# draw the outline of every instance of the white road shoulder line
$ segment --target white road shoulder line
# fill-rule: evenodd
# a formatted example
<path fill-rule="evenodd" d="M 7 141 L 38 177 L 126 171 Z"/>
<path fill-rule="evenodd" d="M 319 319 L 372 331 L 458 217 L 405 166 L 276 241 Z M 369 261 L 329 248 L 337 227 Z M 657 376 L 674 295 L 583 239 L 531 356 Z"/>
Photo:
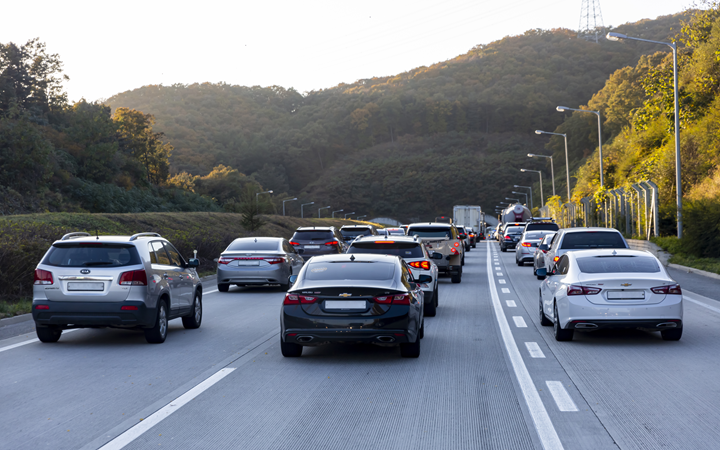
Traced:
<path fill-rule="evenodd" d="M 515 323 L 516 327 L 521 328 L 525 328 L 528 326 L 527 325 L 522 316 L 512 316 L 513 320 Z"/>
<path fill-rule="evenodd" d="M 535 342 L 525 342 L 526 347 L 529 353 L 532 358 L 545 358 L 544 354 L 537 343 Z"/>
<path fill-rule="evenodd" d="M 515 301 L 513 300 L 506 300 L 506 303 L 508 307 L 515 307 L 517 306 Z"/>
<path fill-rule="evenodd" d="M 563 385 L 561 381 L 546 381 L 546 384 L 550 391 L 559 410 L 563 412 L 574 412 L 579 410 Z"/>
<path fill-rule="evenodd" d="M 29 344 L 37 342 L 41 342 L 36 338 L 28 340 L 22 342 L 3 347 L 0 348 L 0 352 L 2 352 L 23 346 Z M 64 330 L 62 334 L 66 334 L 72 332 L 80 330 L 78 329 L 70 329 L 68 330 Z"/>
<path fill-rule="evenodd" d="M 683 296 L 683 299 L 691 302 L 698 305 L 706 308 L 717 313 L 720 313 L 720 308 L 713 306 L 707 304 L 703 302 L 698 300 L 698 297 L 705 298 L 705 297 L 699 295 L 694 293 L 689 294 L 686 290 Z M 712 299 L 708 299 L 706 300 L 712 301 Z M 691 296 L 696 298 L 690 298 Z"/>
<path fill-rule="evenodd" d="M 495 316 L 498 323 L 503 341 L 514 371 L 542 445 L 545 450 L 555 450 L 563 449 L 563 446 L 524 362 L 510 328 L 499 299 L 496 287 L 492 280 L 490 272 L 488 272 L 489 287 Z M 487 264 L 490 265 L 490 256 L 488 252 Z"/>
<path fill-rule="evenodd" d="M 232 368 L 223 368 L 193 388 L 153 414 L 117 437 L 100 448 L 100 450 L 118 450 L 123 448 L 129 444 L 151 428 L 178 410 L 183 406 L 192 400 L 228 375 L 236 369 Z"/>
<path fill-rule="evenodd" d="M 213 293 L 218 292 L 218 289 L 213 289 L 215 290 L 205 291 L 202 293 L 205 295 Z"/>

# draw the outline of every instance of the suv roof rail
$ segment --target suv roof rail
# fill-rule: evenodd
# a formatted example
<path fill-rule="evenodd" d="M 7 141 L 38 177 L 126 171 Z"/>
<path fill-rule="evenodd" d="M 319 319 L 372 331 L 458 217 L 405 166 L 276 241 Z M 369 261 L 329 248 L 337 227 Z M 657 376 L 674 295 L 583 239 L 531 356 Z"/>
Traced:
<path fill-rule="evenodd" d="M 160 233 L 154 232 L 145 232 L 141 233 L 138 233 L 131 236 L 129 240 L 132 241 L 136 240 L 140 237 L 161 237 Z"/>
<path fill-rule="evenodd" d="M 86 232 L 74 232 L 66 234 L 59 240 L 68 240 L 73 238 L 82 237 L 86 237 L 91 236 L 91 234 Z"/>

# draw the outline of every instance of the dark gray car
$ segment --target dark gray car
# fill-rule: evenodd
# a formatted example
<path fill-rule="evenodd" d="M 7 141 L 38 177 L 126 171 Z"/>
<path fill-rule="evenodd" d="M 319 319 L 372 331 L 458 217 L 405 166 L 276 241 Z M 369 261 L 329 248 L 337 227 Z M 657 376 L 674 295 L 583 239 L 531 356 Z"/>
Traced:
<path fill-rule="evenodd" d="M 305 261 L 314 256 L 344 253 L 347 247 L 342 235 L 335 227 L 298 227 L 289 242 L 302 257 Z"/>
<path fill-rule="evenodd" d="M 370 225 L 346 225 L 340 228 L 340 232 L 342 235 L 345 242 L 349 243 L 359 236 L 363 236 L 378 235 L 376 228 Z"/>

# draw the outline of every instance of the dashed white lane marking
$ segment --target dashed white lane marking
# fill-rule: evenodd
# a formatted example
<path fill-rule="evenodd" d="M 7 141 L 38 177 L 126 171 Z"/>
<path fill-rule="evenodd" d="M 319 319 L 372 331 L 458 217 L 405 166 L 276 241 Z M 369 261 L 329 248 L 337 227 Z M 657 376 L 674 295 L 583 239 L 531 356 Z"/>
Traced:
<path fill-rule="evenodd" d="M 529 353 L 532 358 L 545 358 L 544 354 L 537 343 L 535 342 L 525 342 L 526 347 Z"/>
<path fill-rule="evenodd" d="M 499 284 L 506 284 L 506 280 L 504 279 L 500 279 L 498 280 Z"/>
<path fill-rule="evenodd" d="M 510 293 L 510 290 L 507 288 L 501 288 L 503 294 L 504 293 Z"/>
<path fill-rule="evenodd" d="M 546 381 L 546 384 L 550 391 L 559 410 L 565 412 L 571 412 L 578 411 L 577 407 L 563 385 L 560 381 Z"/>
<path fill-rule="evenodd" d="M 22 342 L 3 347 L 0 348 L 0 352 L 2 352 L 23 346 L 29 344 L 37 342 L 41 342 L 36 338 L 28 340 Z M 75 329 L 63 330 L 63 335 L 72 332 L 80 330 L 76 328 Z"/>
<path fill-rule="evenodd" d="M 498 323 L 504 344 L 523 395 L 540 440 L 542 447 L 546 450 L 560 450 L 564 448 L 557 433 L 524 362 L 519 350 L 500 302 L 495 284 L 492 281 L 491 274 L 488 270 L 488 278 L 491 297 L 496 319 Z M 488 252 L 487 265 L 490 266 L 490 256 Z"/>
<path fill-rule="evenodd" d="M 499 266 L 500 265 L 499 262 L 494 262 L 496 263 L 494 264 Z"/>
<path fill-rule="evenodd" d="M 496 272 L 496 276 L 502 276 L 504 275 L 500 272 Z"/>
<path fill-rule="evenodd" d="M 223 368 L 173 401 L 123 433 L 100 448 L 100 450 L 118 450 L 123 448 L 154 426 L 172 414 L 235 370 L 234 368 Z"/>
<path fill-rule="evenodd" d="M 515 301 L 513 300 L 506 300 L 506 303 L 508 307 L 515 307 L 517 306 Z"/>
<path fill-rule="evenodd" d="M 210 294 L 216 292 L 218 292 L 218 289 L 216 289 L 212 290 L 203 292 L 204 295 Z"/>
<path fill-rule="evenodd" d="M 521 328 L 525 328 L 528 326 L 527 325 L 522 316 L 513 316 L 513 320 L 515 323 L 516 327 Z"/>

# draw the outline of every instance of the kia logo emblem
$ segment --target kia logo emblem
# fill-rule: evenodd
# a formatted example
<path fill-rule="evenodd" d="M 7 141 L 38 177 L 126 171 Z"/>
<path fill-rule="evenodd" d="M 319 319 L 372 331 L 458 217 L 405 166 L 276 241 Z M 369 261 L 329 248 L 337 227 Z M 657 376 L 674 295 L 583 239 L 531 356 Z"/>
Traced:
<path fill-rule="evenodd" d="M 82 274 L 90 274 L 91 271 L 88 269 L 83 269 L 79 272 Z"/>

